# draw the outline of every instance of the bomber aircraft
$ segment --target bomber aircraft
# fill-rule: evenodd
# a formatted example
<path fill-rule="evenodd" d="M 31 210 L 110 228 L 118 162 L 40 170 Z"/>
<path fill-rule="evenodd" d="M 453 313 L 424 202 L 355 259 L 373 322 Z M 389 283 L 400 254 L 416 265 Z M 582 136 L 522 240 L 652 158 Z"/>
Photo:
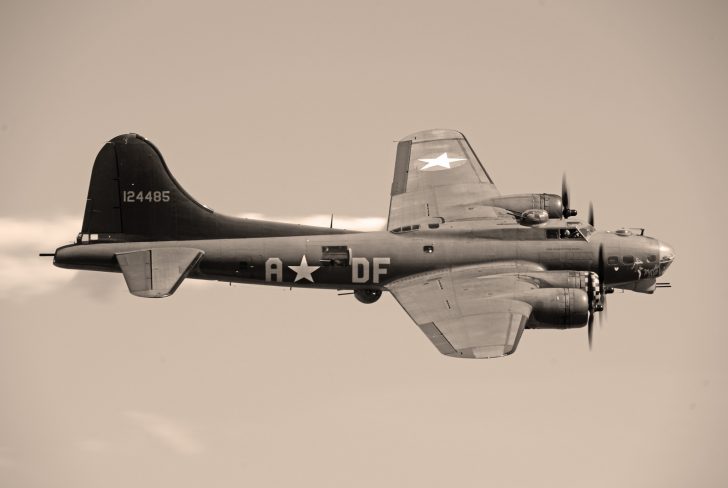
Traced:
<path fill-rule="evenodd" d="M 562 179 L 562 194 L 501 194 L 462 132 L 440 129 L 417 132 L 398 141 L 386 232 L 364 232 L 231 217 L 219 214 L 199 203 L 176 182 L 156 146 L 136 133 L 117 136 L 102 146 L 93 167 L 82 227 L 75 243 L 58 248 L 53 255 L 56 267 L 122 273 L 130 292 L 138 297 L 170 297 L 186 278 L 293 287 L 334 289 L 353 294 L 361 303 L 374 303 L 388 290 L 441 353 L 458 358 L 490 358 L 513 354 L 525 328 L 567 329 L 587 326 L 590 347 L 595 314 L 604 310 L 607 294 L 619 289 L 649 294 L 668 283 L 657 283 L 675 258 L 675 251 L 664 242 L 644 235 L 644 229 L 595 230 L 591 204 L 587 223 L 575 219 L 566 184 Z"/>

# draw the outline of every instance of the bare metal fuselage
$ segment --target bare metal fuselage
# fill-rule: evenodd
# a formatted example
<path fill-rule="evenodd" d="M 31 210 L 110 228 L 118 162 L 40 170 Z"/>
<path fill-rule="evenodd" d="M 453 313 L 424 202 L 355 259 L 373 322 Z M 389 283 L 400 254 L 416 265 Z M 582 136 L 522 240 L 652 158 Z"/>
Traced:
<path fill-rule="evenodd" d="M 646 263 L 659 255 L 659 240 L 644 236 L 621 237 L 609 232 L 595 232 L 588 241 L 581 239 L 563 239 L 547 240 L 474 237 L 471 233 L 440 229 L 398 234 L 383 232 L 261 238 L 76 244 L 60 248 L 55 255 L 54 264 L 66 268 L 120 272 L 115 254 L 152 248 L 195 248 L 205 253 L 190 278 L 256 284 L 338 289 L 381 288 L 388 282 L 403 277 L 436 269 L 475 264 L 519 261 L 528 264 L 534 269 L 596 271 L 599 245 L 603 243 L 608 255 L 621 256 L 626 255 L 635 256 L 639 262 Z M 654 281 L 659 271 L 648 275 L 633 264 L 611 267 L 605 282 L 616 285 L 645 279 Z M 309 279 L 297 279 L 297 273 L 289 266 L 299 266 L 304 256 L 308 265 L 316 268 Z M 347 249 L 347 259 L 334 263 L 327 259 L 326 249 Z"/>

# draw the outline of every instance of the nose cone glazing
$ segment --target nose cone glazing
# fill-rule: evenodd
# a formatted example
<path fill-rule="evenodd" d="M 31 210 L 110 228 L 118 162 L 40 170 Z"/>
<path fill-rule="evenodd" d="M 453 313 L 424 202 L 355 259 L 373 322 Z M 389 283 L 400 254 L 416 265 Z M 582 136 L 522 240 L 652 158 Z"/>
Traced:
<path fill-rule="evenodd" d="M 659 246 L 659 257 L 660 275 L 664 274 L 667 269 L 674 260 L 676 256 L 674 250 L 671 246 L 664 242 L 660 241 Z"/>

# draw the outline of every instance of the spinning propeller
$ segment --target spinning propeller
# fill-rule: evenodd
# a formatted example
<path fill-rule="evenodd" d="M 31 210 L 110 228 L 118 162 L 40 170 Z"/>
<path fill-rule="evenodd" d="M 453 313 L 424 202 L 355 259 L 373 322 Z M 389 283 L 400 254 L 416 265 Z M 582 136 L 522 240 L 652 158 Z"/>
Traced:
<path fill-rule="evenodd" d="M 577 215 L 577 210 L 569 208 L 569 194 L 568 187 L 566 179 L 566 175 L 565 172 L 562 176 L 562 191 L 561 195 L 563 208 L 563 217 L 566 218 Z"/>
<path fill-rule="evenodd" d="M 597 274 L 599 282 L 599 291 L 598 300 L 594 305 L 589 316 L 588 323 L 588 331 L 589 345 L 591 350 L 593 337 L 593 330 L 594 312 L 600 312 L 600 325 L 601 327 L 603 318 L 606 318 L 606 308 L 607 304 L 606 295 L 613 292 L 613 288 L 607 288 L 606 283 L 606 263 L 604 253 L 604 245 L 600 243 L 598 253 Z M 590 207 L 590 223 L 593 223 L 593 213 Z"/>
<path fill-rule="evenodd" d="M 598 283 L 598 287 L 592 282 L 592 291 L 593 297 L 587 325 L 588 337 L 590 350 L 591 350 L 593 341 L 593 331 L 594 317 L 596 312 L 600 312 L 600 327 L 606 314 L 606 294 L 610 293 L 614 290 L 605 286 L 606 270 L 606 264 L 604 253 L 604 246 L 600 243 L 598 253 L 597 273 Z M 568 218 L 577 215 L 577 210 L 570 208 L 570 204 L 569 191 L 565 172 L 562 177 L 562 193 L 561 193 L 563 209 L 562 214 L 564 218 Z M 595 228 L 595 220 L 593 204 L 590 201 L 588 215 L 588 223 Z"/>
<path fill-rule="evenodd" d="M 600 312 L 599 322 L 601 327 L 604 318 L 606 318 L 606 295 L 614 290 L 606 287 L 606 262 L 604 252 L 604 245 L 600 243 L 598 251 L 597 274 L 599 282 L 599 289 L 598 300 L 594 305 L 588 320 L 588 336 L 590 350 L 592 347 L 593 335 L 594 312 Z M 594 208 L 592 202 L 589 203 L 588 223 L 593 227 L 595 226 Z"/>
<path fill-rule="evenodd" d="M 593 227 L 595 227 L 594 220 L 594 214 L 593 205 L 591 201 L 589 204 L 588 223 Z"/>

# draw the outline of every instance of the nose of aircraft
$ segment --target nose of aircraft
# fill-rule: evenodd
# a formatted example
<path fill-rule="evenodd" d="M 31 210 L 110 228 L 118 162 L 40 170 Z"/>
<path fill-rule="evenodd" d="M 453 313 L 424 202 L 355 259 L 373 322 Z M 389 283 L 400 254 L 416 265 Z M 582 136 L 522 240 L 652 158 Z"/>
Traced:
<path fill-rule="evenodd" d="M 661 240 L 659 243 L 659 257 L 660 275 L 664 274 L 667 269 L 674 260 L 676 256 L 674 250 L 671 246 Z"/>

